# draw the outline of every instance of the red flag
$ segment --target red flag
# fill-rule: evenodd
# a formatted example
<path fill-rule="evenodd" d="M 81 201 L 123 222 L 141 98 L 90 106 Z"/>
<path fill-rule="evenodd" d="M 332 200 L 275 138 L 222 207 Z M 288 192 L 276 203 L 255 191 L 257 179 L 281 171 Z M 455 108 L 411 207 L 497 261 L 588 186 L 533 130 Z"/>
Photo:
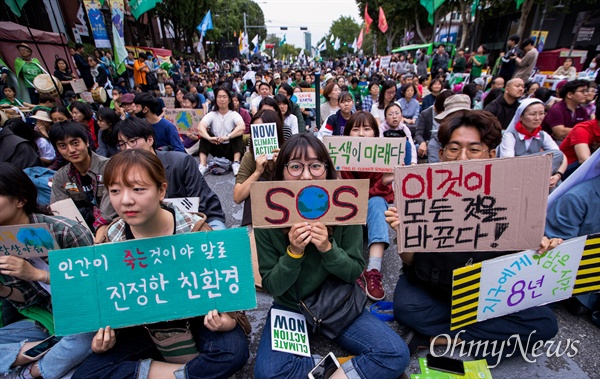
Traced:
<path fill-rule="evenodd" d="M 380 30 L 385 34 L 388 29 L 388 25 L 385 16 L 384 12 L 381 6 L 379 8 L 379 17 L 378 26 Z"/>
<path fill-rule="evenodd" d="M 362 48 L 363 40 L 363 30 L 362 27 L 356 44 L 357 49 L 361 49 Z"/>
<path fill-rule="evenodd" d="M 368 11 L 368 2 L 365 6 L 365 15 L 364 15 L 366 26 L 366 33 L 368 34 L 370 30 L 370 26 L 373 21 L 373 19 L 369 16 Z"/>

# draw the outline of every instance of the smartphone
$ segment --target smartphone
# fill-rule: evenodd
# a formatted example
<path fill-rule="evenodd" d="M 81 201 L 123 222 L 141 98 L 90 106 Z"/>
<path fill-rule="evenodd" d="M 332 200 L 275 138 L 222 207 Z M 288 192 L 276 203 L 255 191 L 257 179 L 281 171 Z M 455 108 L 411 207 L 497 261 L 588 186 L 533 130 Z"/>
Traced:
<path fill-rule="evenodd" d="M 460 375 L 465 375 L 464 362 L 460 360 L 446 357 L 435 357 L 431 354 L 427 354 L 427 364 L 428 368 L 444 372 L 452 373 Z"/>
<path fill-rule="evenodd" d="M 310 379 L 326 379 L 332 376 L 335 371 L 340 367 L 340 365 L 335 356 L 331 351 L 309 372 L 308 377 Z"/>
<path fill-rule="evenodd" d="M 45 354 L 55 345 L 63 338 L 61 337 L 51 336 L 41 342 L 30 349 L 22 353 L 22 354 L 30 359 L 34 360 L 38 360 Z"/>

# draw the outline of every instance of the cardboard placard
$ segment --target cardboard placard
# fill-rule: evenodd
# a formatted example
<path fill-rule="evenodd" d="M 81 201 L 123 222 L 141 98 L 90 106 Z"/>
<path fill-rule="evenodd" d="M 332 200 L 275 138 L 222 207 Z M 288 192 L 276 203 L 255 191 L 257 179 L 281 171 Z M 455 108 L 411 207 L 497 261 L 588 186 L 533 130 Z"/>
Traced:
<path fill-rule="evenodd" d="M 8 255 L 17 256 L 22 258 L 43 257 L 48 256 L 48 251 L 59 248 L 51 233 L 49 227 L 45 224 L 28 224 L 20 225 L 0 226 L 0 255 Z"/>
<path fill-rule="evenodd" d="M 188 132 L 192 127 L 197 128 L 200 122 L 204 115 L 204 111 L 201 109 L 196 109 L 177 108 L 173 109 L 164 109 L 162 117 L 174 124 L 178 130 L 179 134 L 184 134 Z"/>
<path fill-rule="evenodd" d="M 200 197 L 186 197 L 184 198 L 176 198 L 164 199 L 163 202 L 168 204 L 172 204 L 177 207 L 184 212 L 198 212 Z"/>
<path fill-rule="evenodd" d="M 252 143 L 255 159 L 261 155 L 266 154 L 268 159 L 272 159 L 274 150 L 279 148 L 276 123 L 267 123 L 265 124 L 253 124 L 250 126 L 252 139 Z"/>
<path fill-rule="evenodd" d="M 307 324 L 305 318 L 302 314 L 271 308 L 271 342 L 272 350 L 277 351 L 294 354 L 302 356 L 311 357 L 309 339 L 307 329 Z"/>
<path fill-rule="evenodd" d="M 406 138 L 351 137 L 341 136 L 324 136 L 323 142 L 327 148 L 337 171 L 352 171 L 381 172 L 390 173 L 394 172 L 394 166 L 403 166 L 406 152 Z"/>
<path fill-rule="evenodd" d="M 83 79 L 74 79 L 70 81 L 74 92 L 80 94 L 80 93 L 88 91 L 88 89 Z"/>
<path fill-rule="evenodd" d="M 214 309 L 223 312 L 251 309 L 256 306 L 256 300 L 247 228 L 237 228 L 225 230 L 179 234 L 170 236 L 51 251 L 49 264 L 52 281 L 53 311 L 56 335 L 65 335 L 95 331 L 108 325 L 117 328 L 204 315 Z"/>
<path fill-rule="evenodd" d="M 88 226 L 83 217 L 71 198 L 67 198 L 53 203 L 49 205 L 51 209 L 55 215 L 62 216 L 78 223 L 83 226 L 87 229 L 91 231 Z"/>
<path fill-rule="evenodd" d="M 314 89 L 307 89 L 306 91 L 294 93 L 294 96 L 296 96 L 297 102 L 296 102 L 300 108 L 305 108 L 309 109 L 312 108 L 316 108 L 316 94 Z"/>
<path fill-rule="evenodd" d="M 386 55 L 388 56 L 382 56 L 380 59 L 380 68 L 389 68 L 390 66 L 391 59 L 391 55 Z"/>
<path fill-rule="evenodd" d="M 400 224 L 398 228 L 398 248 L 400 252 L 485 251 L 516 251 L 538 247 L 543 236 L 545 221 L 552 158 L 550 154 L 512 158 L 457 161 L 426 165 L 396 167 L 394 182 L 397 208 L 400 216 Z"/>
<path fill-rule="evenodd" d="M 160 98 L 163 100 L 163 101 L 167 109 L 175 109 L 175 97 L 168 97 L 164 96 Z"/>
<path fill-rule="evenodd" d="M 79 93 L 80 97 L 84 102 L 89 103 L 93 103 L 95 102 L 93 98 L 92 93 L 88 91 L 84 91 L 84 92 Z"/>
<path fill-rule="evenodd" d="M 597 264 L 600 247 L 600 234 L 573 238 L 540 256 L 536 250 L 529 250 L 489 260 L 454 270 L 453 279 L 451 326 L 452 331 L 470 324 L 516 312 L 536 306 L 566 299 L 572 296 L 600 290 L 600 268 Z"/>
<path fill-rule="evenodd" d="M 252 220 L 254 228 L 277 228 L 288 227 L 299 222 L 314 222 L 318 221 L 326 225 L 348 225 L 365 224 L 368 204 L 369 180 L 347 180 L 275 181 L 253 183 L 251 188 Z"/>

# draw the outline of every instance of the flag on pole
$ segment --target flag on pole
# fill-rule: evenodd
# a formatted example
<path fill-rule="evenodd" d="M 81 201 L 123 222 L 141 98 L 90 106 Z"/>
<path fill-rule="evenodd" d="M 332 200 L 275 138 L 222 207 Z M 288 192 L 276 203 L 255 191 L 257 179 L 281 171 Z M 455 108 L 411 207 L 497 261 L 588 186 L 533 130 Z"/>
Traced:
<path fill-rule="evenodd" d="M 205 36 L 207 31 L 213 29 L 213 25 L 211 11 L 209 10 L 205 16 L 202 21 L 197 27 L 197 29 L 203 38 Z"/>
<path fill-rule="evenodd" d="M 356 36 L 353 42 L 350 47 L 354 49 L 356 52 L 357 48 L 357 39 Z"/>
<path fill-rule="evenodd" d="M 366 33 L 368 34 L 370 31 L 370 26 L 373 21 L 373 19 L 369 16 L 368 11 L 368 2 L 365 6 L 365 10 L 364 15 L 366 26 Z"/>
<path fill-rule="evenodd" d="M 388 29 L 388 25 L 386 20 L 384 12 L 381 6 L 379 8 L 379 17 L 378 26 L 382 33 L 386 33 Z"/>
<path fill-rule="evenodd" d="M 279 45 L 280 47 L 284 45 L 286 42 L 286 35 L 285 33 L 282 39 L 279 43 Z"/>
<path fill-rule="evenodd" d="M 162 0 L 130 0 L 129 3 L 130 9 L 132 14 L 136 20 L 144 13 L 154 8 Z"/>
<path fill-rule="evenodd" d="M 446 1 L 444 0 L 420 0 L 420 4 L 424 7 L 425 7 L 428 13 L 429 13 L 428 20 L 431 25 L 434 25 L 435 21 L 434 18 L 434 14 L 437 9 Z"/>
<path fill-rule="evenodd" d="M 265 40 L 264 39 L 261 43 L 260 47 L 260 51 L 263 52 L 266 48 Z"/>
<path fill-rule="evenodd" d="M 10 8 L 10 9 L 17 17 L 21 17 L 21 10 L 28 0 L 5 0 L 6 5 Z"/>
<path fill-rule="evenodd" d="M 525 0 L 516 0 L 516 4 L 517 10 L 520 8 L 524 1 Z"/>
<path fill-rule="evenodd" d="M 322 51 L 326 50 L 326 40 L 324 40 L 318 45 L 317 49 L 319 52 Z"/>
<path fill-rule="evenodd" d="M 363 41 L 363 29 L 361 29 L 358 39 L 356 43 L 356 47 L 359 51 L 362 47 Z"/>
<path fill-rule="evenodd" d="M 331 34 L 330 37 L 329 42 L 333 44 L 335 40 L 335 38 L 333 34 Z"/>
<path fill-rule="evenodd" d="M 337 38 L 336 39 L 334 43 L 334 50 L 338 50 L 340 47 L 340 41 L 339 37 Z"/>
<path fill-rule="evenodd" d="M 113 47 L 114 55 L 113 60 L 115 64 L 117 72 L 119 75 L 123 74 L 126 70 L 125 64 L 125 60 L 128 55 L 128 53 L 125 47 L 123 39 L 119 36 L 118 30 L 115 23 L 113 21 L 112 25 L 113 39 Z"/>

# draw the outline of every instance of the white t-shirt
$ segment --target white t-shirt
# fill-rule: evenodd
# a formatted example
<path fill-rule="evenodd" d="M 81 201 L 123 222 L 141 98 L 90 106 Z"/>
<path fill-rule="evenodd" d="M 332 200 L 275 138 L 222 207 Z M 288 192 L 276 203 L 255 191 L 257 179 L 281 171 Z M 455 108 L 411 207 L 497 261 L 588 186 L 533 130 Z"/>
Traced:
<path fill-rule="evenodd" d="M 285 118 L 284 123 L 286 125 L 291 128 L 292 134 L 298 134 L 299 130 L 298 129 L 298 121 L 296 116 L 292 114 L 291 114 Z"/>
<path fill-rule="evenodd" d="M 217 111 L 212 111 L 207 114 L 202 120 L 207 125 L 209 129 L 215 137 L 223 137 L 232 132 L 235 128 L 237 123 L 242 122 L 243 124 L 243 120 L 240 114 L 234 111 L 229 110 L 225 115 L 223 115 Z M 225 141 L 224 144 L 228 143 L 230 141 Z"/>

